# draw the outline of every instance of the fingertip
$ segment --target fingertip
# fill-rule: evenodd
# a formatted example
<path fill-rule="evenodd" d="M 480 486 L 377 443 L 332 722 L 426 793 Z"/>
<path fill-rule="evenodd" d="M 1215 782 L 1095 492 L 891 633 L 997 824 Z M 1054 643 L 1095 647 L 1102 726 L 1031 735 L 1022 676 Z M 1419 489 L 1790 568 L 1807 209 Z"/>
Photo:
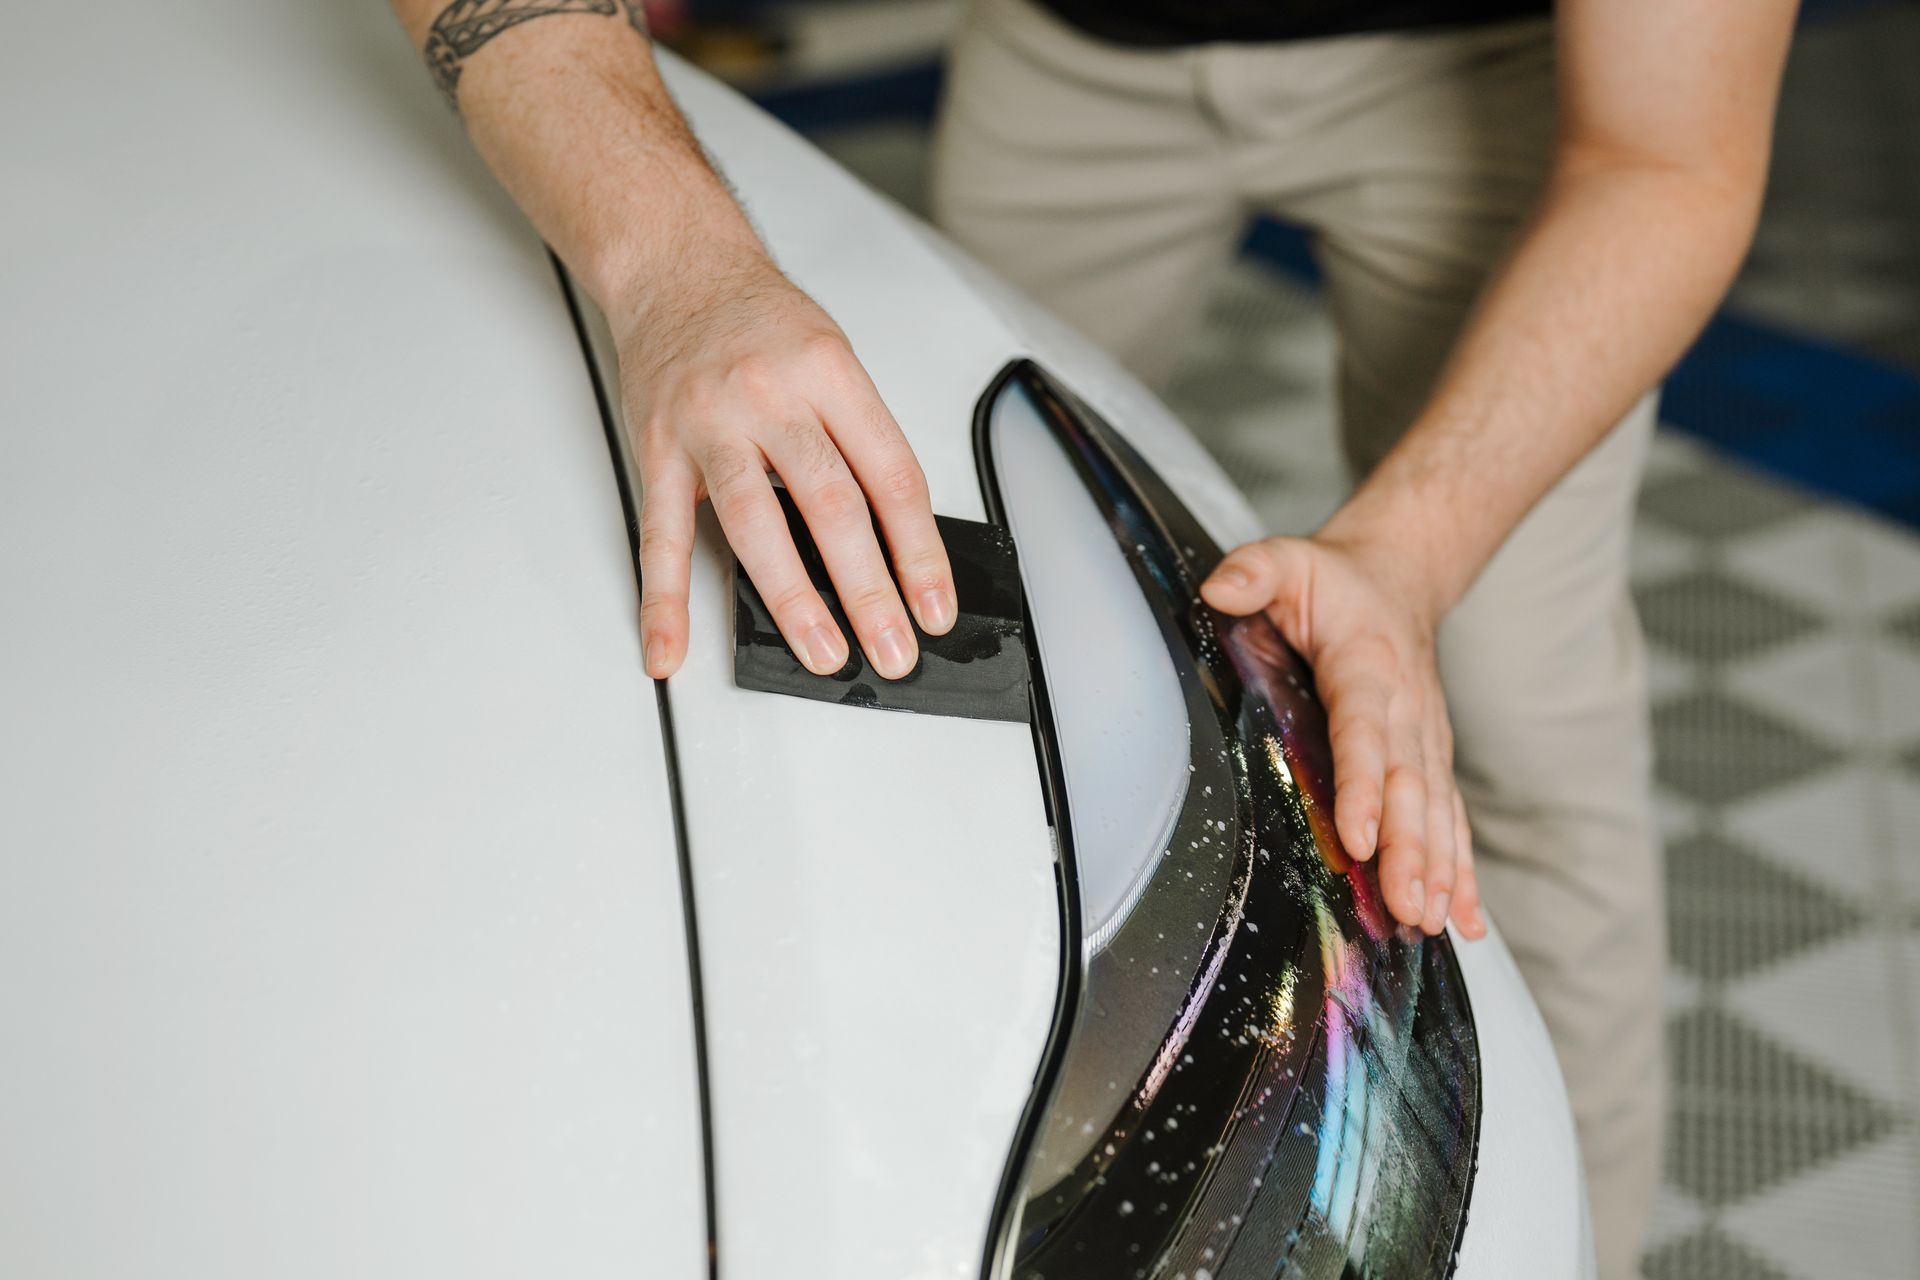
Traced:
<path fill-rule="evenodd" d="M 1252 577 L 1246 568 L 1230 558 L 1222 561 L 1208 576 L 1203 583 L 1203 591 L 1208 589 L 1230 591 L 1244 591 L 1252 586 Z"/>
<path fill-rule="evenodd" d="M 903 626 L 891 625 L 884 628 L 874 637 L 870 654 L 876 672 L 885 679 L 892 680 L 902 678 L 912 671 L 917 662 L 918 655 L 917 648 L 909 629 Z"/>
<path fill-rule="evenodd" d="M 1486 926 L 1477 897 L 1470 885 L 1463 887 L 1462 892 L 1453 901 L 1450 912 L 1452 922 L 1457 931 L 1466 938 L 1476 940 L 1485 935 Z"/>
<path fill-rule="evenodd" d="M 671 676 L 678 668 L 680 657 L 677 644 L 668 635 L 656 634 L 647 639 L 644 646 L 644 664 L 647 675 L 653 680 L 663 680 Z"/>
<path fill-rule="evenodd" d="M 914 612 L 921 629 L 930 635 L 943 635 L 950 631 L 957 622 L 957 609 L 953 589 L 943 584 L 923 590 L 914 602 Z"/>
<path fill-rule="evenodd" d="M 1425 892 L 1423 882 L 1417 878 L 1409 881 L 1398 894 L 1388 893 L 1392 914 L 1400 923 L 1413 928 L 1422 928 L 1425 910 Z"/>
<path fill-rule="evenodd" d="M 848 657 L 846 642 L 836 627 L 828 623 L 813 625 L 800 639 L 796 646 L 796 654 L 809 671 L 817 675 L 833 675 L 845 665 Z"/>
<path fill-rule="evenodd" d="M 1349 798 L 1358 792 L 1356 787 L 1343 792 L 1336 782 L 1335 827 L 1346 853 L 1356 861 L 1365 862 L 1374 856 L 1373 834 L 1377 829 L 1377 817 L 1370 813 L 1364 800 Z"/>
<path fill-rule="evenodd" d="M 1202 600 L 1211 607 L 1230 615 L 1241 616 L 1258 611 L 1264 602 L 1258 600 L 1249 581 L 1236 570 L 1223 569 L 1202 583 L 1199 592 Z"/>

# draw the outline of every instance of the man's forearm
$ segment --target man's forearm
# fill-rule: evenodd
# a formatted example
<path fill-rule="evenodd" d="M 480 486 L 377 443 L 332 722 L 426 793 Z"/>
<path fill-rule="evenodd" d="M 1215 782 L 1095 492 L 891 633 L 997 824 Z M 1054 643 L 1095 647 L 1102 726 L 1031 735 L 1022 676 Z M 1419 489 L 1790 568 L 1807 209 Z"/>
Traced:
<path fill-rule="evenodd" d="M 684 122 L 659 78 L 636 0 L 395 0 L 395 8 L 438 82 L 460 111 L 474 145 L 536 227 L 604 310 L 611 314 L 652 302 L 692 257 L 711 265 L 703 271 L 724 271 L 730 259 L 763 255 L 760 244 Z"/>
<path fill-rule="evenodd" d="M 1321 535 L 1378 549 L 1433 620 L 1451 608 L 1521 518 L 1673 364 L 1716 305 L 1750 243 L 1770 151 L 1772 113 L 1793 24 L 1794 0 L 1557 0 L 1558 154 L 1534 216 L 1484 291 L 1423 411 L 1399 443 Z"/>
<path fill-rule="evenodd" d="M 1433 595 L 1425 603 L 1436 619 L 1453 606 L 1518 521 L 1672 365 L 1707 319 L 1744 256 L 1757 210 L 1760 176 L 1734 179 L 1634 161 L 1584 161 L 1577 157 L 1559 165 L 1528 228 L 1485 290 L 1422 414 L 1323 533 L 1333 539 L 1360 537 L 1389 547 L 1409 566 L 1408 582 Z"/>

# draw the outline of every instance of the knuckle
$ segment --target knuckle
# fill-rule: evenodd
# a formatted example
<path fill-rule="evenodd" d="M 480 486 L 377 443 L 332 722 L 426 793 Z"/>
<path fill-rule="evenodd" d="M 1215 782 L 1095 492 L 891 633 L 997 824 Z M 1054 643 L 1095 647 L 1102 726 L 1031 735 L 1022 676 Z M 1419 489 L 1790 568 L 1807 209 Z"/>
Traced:
<path fill-rule="evenodd" d="M 879 498 L 890 505 L 903 506 L 920 506 L 927 500 L 927 487 L 923 472 L 917 462 L 909 455 L 903 458 L 894 459 L 883 465 L 876 478 L 874 487 Z"/>
<path fill-rule="evenodd" d="M 1391 668 L 1397 666 L 1397 656 L 1395 646 L 1385 634 L 1378 632 L 1366 632 L 1354 637 L 1349 643 L 1349 656 L 1353 662 L 1373 668 Z"/>
<path fill-rule="evenodd" d="M 1424 768 L 1416 761 L 1401 761 L 1389 766 L 1386 777 L 1386 784 L 1389 789 L 1400 788 L 1422 791 L 1426 788 L 1426 777 Z"/>
<path fill-rule="evenodd" d="M 658 522 L 643 519 L 639 534 L 639 550 L 642 563 L 657 565 L 663 561 L 669 562 L 687 552 L 683 541 Z"/>
<path fill-rule="evenodd" d="M 819 519 L 824 525 L 845 526 L 859 526 L 867 520 L 867 504 L 864 496 L 856 485 L 848 480 L 827 484 L 817 494 L 815 504 Z"/>
<path fill-rule="evenodd" d="M 891 623 L 897 625 L 902 621 L 898 616 L 899 609 L 896 597 L 890 587 L 875 583 L 861 586 L 844 596 L 850 614 L 863 618 L 877 628 Z"/>
<path fill-rule="evenodd" d="M 819 330 L 808 334 L 799 345 L 799 353 L 816 371 L 831 377 L 844 377 L 852 360 L 852 350 L 843 335 L 826 330 Z"/>
<path fill-rule="evenodd" d="M 731 444 L 716 444 L 706 452 L 702 468 L 709 490 L 717 494 L 722 491 L 735 488 L 755 470 L 754 462 L 745 451 Z"/>
<path fill-rule="evenodd" d="M 903 587 L 918 591 L 944 586 L 948 575 L 947 566 L 937 557 L 931 554 L 917 554 L 903 561 L 896 559 L 895 568 L 896 579 Z"/>
<path fill-rule="evenodd" d="M 781 428 L 787 444 L 786 453 L 800 474 L 787 478 L 816 480 L 839 473 L 843 468 L 839 453 L 832 440 L 816 421 L 794 421 Z"/>
<path fill-rule="evenodd" d="M 709 376 L 703 375 L 688 380 L 678 391 L 675 418 L 681 419 L 681 423 L 661 416 L 657 430 L 662 436 L 670 438 L 683 433 L 696 434 L 698 424 L 710 421 L 719 415 L 725 397 L 724 382 Z"/>
<path fill-rule="evenodd" d="M 1423 851 L 1420 840 L 1414 836 L 1402 834 L 1392 840 L 1382 836 L 1381 861 L 1381 873 L 1383 877 L 1403 887 L 1422 873 Z"/>
<path fill-rule="evenodd" d="M 1272 563 L 1272 554 L 1263 541 L 1245 544 L 1231 551 L 1222 561 L 1222 568 L 1234 569 L 1258 581 L 1269 576 Z"/>
<path fill-rule="evenodd" d="M 1335 802 L 1336 818 L 1343 816 L 1356 820 L 1378 813 L 1380 798 L 1380 789 L 1377 783 L 1364 777 L 1348 781 L 1337 788 Z"/>
<path fill-rule="evenodd" d="M 772 361 L 763 355 L 750 353 L 736 357 L 726 371 L 726 381 L 731 389 L 757 400 L 765 398 L 777 384 L 778 376 Z"/>
<path fill-rule="evenodd" d="M 680 615 L 680 607 L 684 602 L 685 596 L 658 592 L 645 596 L 641 603 L 639 614 L 643 628 L 656 632 L 675 628 Z"/>
<path fill-rule="evenodd" d="M 1329 740 L 1337 750 L 1348 749 L 1360 751 L 1378 749 L 1383 739 L 1383 733 L 1378 724 L 1370 718 L 1361 716 L 1346 716 L 1329 726 Z"/>
<path fill-rule="evenodd" d="M 1376 819 L 1381 815 L 1383 795 L 1376 785 L 1362 782 L 1352 785 L 1344 795 L 1337 795 L 1335 805 L 1336 822 L 1345 821 L 1355 824 L 1354 834 L 1360 834 L 1360 824 L 1370 819 Z"/>
<path fill-rule="evenodd" d="M 812 616 L 816 611 L 816 594 L 809 583 L 794 582 L 785 585 L 768 594 L 765 599 L 769 609 L 777 617 L 790 622 L 806 624 L 817 620 Z"/>
<path fill-rule="evenodd" d="M 632 434 L 643 466 L 653 468 L 662 464 L 670 457 L 677 442 L 677 434 L 672 421 L 663 415 L 655 413 L 643 418 Z"/>

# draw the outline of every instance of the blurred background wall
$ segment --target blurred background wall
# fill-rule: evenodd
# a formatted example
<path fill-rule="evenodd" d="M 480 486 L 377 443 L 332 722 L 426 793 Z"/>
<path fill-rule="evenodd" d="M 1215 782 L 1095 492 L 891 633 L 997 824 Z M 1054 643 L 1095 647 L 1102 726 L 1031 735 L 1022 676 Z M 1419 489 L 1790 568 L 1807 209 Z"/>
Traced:
<path fill-rule="evenodd" d="M 1920 1274 L 1920 5 L 1910 0 L 1807 0 L 1782 95 L 1775 166 L 1754 251 L 1727 304 L 1671 378 L 1636 530 L 1634 578 L 1653 657 L 1659 795 L 1668 837 L 1672 974 L 1667 994 L 1673 1091 L 1665 1185 L 1643 1268 L 1651 1280 L 1878 1280 Z M 671 43 L 741 86 L 907 209 L 923 209 L 927 132 L 939 89 L 941 44 L 958 8 L 947 0 L 793 0 L 782 4 L 682 0 L 658 6 L 657 23 Z M 1219 282 L 1205 324 L 1191 336 L 1170 398 L 1280 532 L 1309 532 L 1347 488 L 1333 443 L 1332 338 L 1303 238 L 1293 228 L 1263 223 Z"/>

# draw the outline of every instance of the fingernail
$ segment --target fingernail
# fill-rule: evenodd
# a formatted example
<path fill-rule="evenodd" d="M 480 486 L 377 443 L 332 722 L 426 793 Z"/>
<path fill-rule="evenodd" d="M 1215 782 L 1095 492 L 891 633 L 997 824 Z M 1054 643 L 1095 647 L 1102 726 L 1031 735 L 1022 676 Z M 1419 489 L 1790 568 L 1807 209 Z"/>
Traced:
<path fill-rule="evenodd" d="M 1429 916 L 1437 919 L 1436 932 L 1445 928 L 1450 900 L 1450 895 L 1448 891 L 1443 890 L 1435 895 L 1431 912 Z"/>
<path fill-rule="evenodd" d="M 955 605 L 949 593 L 940 588 L 930 588 L 921 595 L 920 600 L 922 625 L 931 632 L 941 632 L 951 625 L 955 617 Z"/>
<path fill-rule="evenodd" d="M 1414 879 L 1409 883 L 1408 894 L 1414 913 L 1422 913 L 1424 905 L 1424 883 L 1418 879 Z"/>
<path fill-rule="evenodd" d="M 874 649 L 875 667 L 884 678 L 893 679 L 906 675 L 914 664 L 913 650 L 904 632 L 898 627 L 888 627 L 875 638 Z"/>
<path fill-rule="evenodd" d="M 837 635 L 826 626 L 816 626 L 807 633 L 801 643 L 803 664 L 817 674 L 831 674 L 837 671 L 845 664 L 846 654 Z"/>
<path fill-rule="evenodd" d="M 1365 849 L 1361 857 L 1369 857 L 1377 850 L 1378 826 L 1377 820 L 1369 820 L 1364 829 Z"/>
<path fill-rule="evenodd" d="M 1250 579 L 1244 571 L 1236 566 L 1226 565 L 1217 569 L 1212 576 L 1213 580 L 1228 586 L 1242 588 L 1250 585 Z"/>
<path fill-rule="evenodd" d="M 647 643 L 645 650 L 645 664 L 648 675 L 656 679 L 663 678 L 666 659 L 666 646 L 664 641 L 656 639 Z"/>

